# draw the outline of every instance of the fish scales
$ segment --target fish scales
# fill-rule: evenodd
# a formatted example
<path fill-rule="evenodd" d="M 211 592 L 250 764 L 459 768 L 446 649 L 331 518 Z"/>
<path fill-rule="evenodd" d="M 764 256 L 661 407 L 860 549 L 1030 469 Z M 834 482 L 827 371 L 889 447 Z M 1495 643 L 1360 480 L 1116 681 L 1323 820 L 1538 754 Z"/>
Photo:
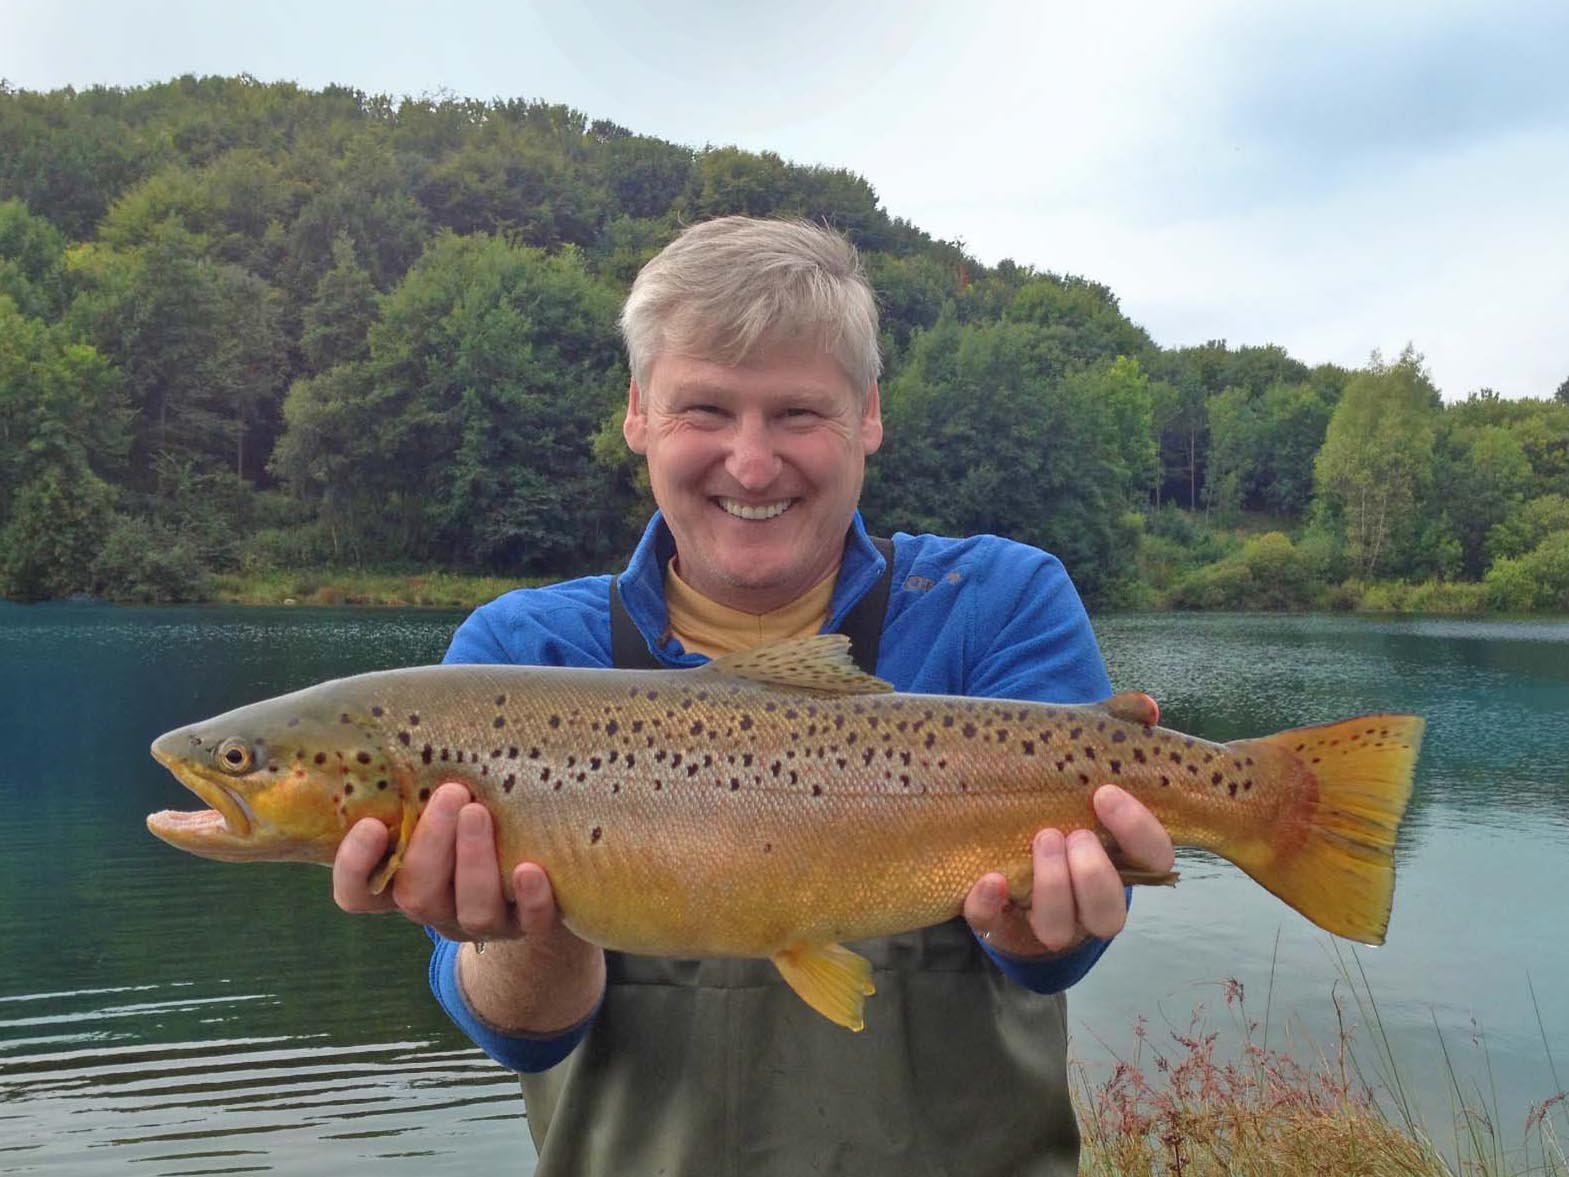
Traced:
<path fill-rule="evenodd" d="M 669 955 L 773 956 L 793 949 L 898 932 L 951 918 L 978 877 L 1000 870 L 1018 898 L 1029 893 L 1032 836 L 1041 828 L 1095 828 L 1091 792 L 1109 781 L 1140 797 L 1180 844 L 1219 852 L 1304 911 L 1318 880 L 1271 877 L 1275 864 L 1314 859 L 1316 839 L 1347 844 L 1350 859 L 1382 871 L 1408 788 L 1420 720 L 1383 716 L 1222 745 L 1160 727 L 1154 701 L 1133 693 L 1087 707 L 895 693 L 848 665 L 841 639 L 820 638 L 730 657 L 699 671 L 594 671 L 504 666 L 428 667 L 358 676 L 246 708 L 161 738 L 153 752 L 249 838 L 191 836 L 189 819 L 148 818 L 159 837 L 212 857 L 281 857 L 329 862 L 346 829 L 362 816 L 380 817 L 395 834 L 389 876 L 424 803 L 440 782 L 459 780 L 492 811 L 503 874 L 524 860 L 546 867 L 566 923 L 581 936 L 612 949 Z M 1319 922 L 1372 939 L 1381 937 L 1391 885 L 1376 884 Z M 1347 796 L 1326 800 L 1327 773 L 1394 755 L 1394 786 L 1356 781 Z M 300 831 L 265 847 L 254 826 L 284 829 L 292 819 Z M 256 761 L 235 775 L 236 750 Z M 1398 795 L 1393 817 L 1379 796 Z"/>

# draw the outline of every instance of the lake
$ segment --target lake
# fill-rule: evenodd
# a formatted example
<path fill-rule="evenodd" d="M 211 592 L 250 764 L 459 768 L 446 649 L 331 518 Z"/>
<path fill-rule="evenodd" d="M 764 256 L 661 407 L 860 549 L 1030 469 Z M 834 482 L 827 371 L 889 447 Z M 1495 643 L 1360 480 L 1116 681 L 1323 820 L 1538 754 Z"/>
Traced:
<path fill-rule="evenodd" d="M 400 918 L 347 918 L 330 903 L 328 872 L 309 866 L 216 864 L 181 855 L 144 832 L 145 813 L 194 802 L 146 753 L 159 732 L 240 704 L 343 674 L 437 660 L 460 616 L 429 611 L 0 605 L 0 1108 L 0 1173 L 529 1173 L 533 1163 L 516 1084 L 451 1030 L 425 990 L 426 937 Z M 1416 710 L 1430 721 L 1414 799 L 1398 848 L 1399 879 L 1386 948 L 1354 950 L 1318 931 L 1225 863 L 1184 854 L 1179 886 L 1138 892 L 1130 927 L 1069 1001 L 1076 1053 L 1097 1073 L 1132 1049 L 1137 1019 L 1162 1049 L 1197 1016 L 1234 1043 L 1240 1015 L 1222 999 L 1225 982 L 1241 981 L 1255 1036 L 1303 1055 L 1336 1049 L 1336 998 L 1352 1023 L 1363 1023 L 1364 974 L 1398 1064 L 1403 1089 L 1441 1143 L 1452 1138 L 1450 1058 L 1464 1098 L 1495 1111 L 1504 1143 L 1518 1144 L 1527 1109 L 1569 1081 L 1569 622 L 1405 620 L 1247 615 L 1100 617 L 1095 624 L 1116 683 L 1159 698 L 1166 725 L 1224 740 L 1375 710 Z M 1364 1024 L 1357 1055 L 1375 1080 L 1379 1058 Z"/>

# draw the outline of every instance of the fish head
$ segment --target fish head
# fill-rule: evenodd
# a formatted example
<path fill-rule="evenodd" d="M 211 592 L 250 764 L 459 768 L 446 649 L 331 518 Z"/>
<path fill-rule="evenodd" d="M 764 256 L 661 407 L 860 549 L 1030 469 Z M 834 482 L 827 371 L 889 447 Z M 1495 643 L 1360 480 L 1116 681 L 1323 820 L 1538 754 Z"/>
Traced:
<path fill-rule="evenodd" d="M 331 683 L 245 707 L 163 734 L 152 744 L 151 755 L 210 808 L 194 812 L 167 810 L 149 815 L 146 825 L 154 835 L 186 852 L 224 861 L 300 861 L 330 863 L 347 830 L 362 817 L 377 817 L 396 833 L 402 822 L 409 770 L 375 717 L 382 710 L 355 702 Z"/>

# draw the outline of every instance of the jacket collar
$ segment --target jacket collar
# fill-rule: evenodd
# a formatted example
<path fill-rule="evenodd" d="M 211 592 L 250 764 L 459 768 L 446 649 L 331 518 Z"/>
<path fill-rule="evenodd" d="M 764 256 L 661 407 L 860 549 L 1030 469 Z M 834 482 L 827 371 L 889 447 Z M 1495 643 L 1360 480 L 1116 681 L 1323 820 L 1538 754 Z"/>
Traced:
<path fill-rule="evenodd" d="M 674 539 L 660 512 L 655 512 L 617 584 L 627 611 L 653 653 L 670 666 L 696 666 L 708 661 L 701 655 L 686 653 L 669 632 L 669 615 L 664 593 L 664 569 L 676 552 Z M 852 607 L 871 589 L 883 572 L 884 560 L 868 537 L 860 511 L 855 512 L 847 537 L 843 560 L 829 606 L 829 615 L 823 632 L 836 632 Z"/>

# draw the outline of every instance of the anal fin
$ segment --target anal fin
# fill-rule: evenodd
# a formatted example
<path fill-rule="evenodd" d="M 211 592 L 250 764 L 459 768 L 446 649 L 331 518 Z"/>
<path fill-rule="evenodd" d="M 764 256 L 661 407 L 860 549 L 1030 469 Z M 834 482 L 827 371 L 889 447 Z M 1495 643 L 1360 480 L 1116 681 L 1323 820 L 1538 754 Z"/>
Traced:
<path fill-rule="evenodd" d="M 772 959 L 786 982 L 810 1007 L 837 1024 L 853 1031 L 864 1029 L 864 998 L 876 992 L 871 977 L 871 964 L 863 957 L 837 944 L 816 944 L 800 943 L 775 953 Z"/>

